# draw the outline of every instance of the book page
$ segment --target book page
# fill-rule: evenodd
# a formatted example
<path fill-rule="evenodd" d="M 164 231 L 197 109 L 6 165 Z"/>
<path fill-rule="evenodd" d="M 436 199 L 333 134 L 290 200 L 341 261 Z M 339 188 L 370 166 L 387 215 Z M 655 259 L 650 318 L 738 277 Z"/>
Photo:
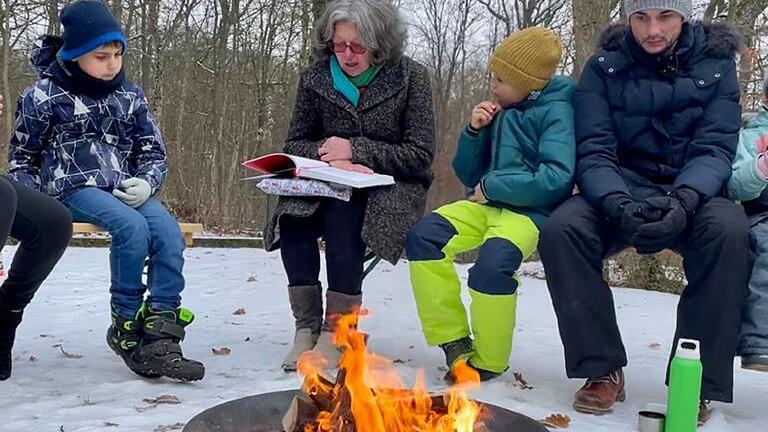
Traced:
<path fill-rule="evenodd" d="M 376 174 L 368 174 L 344 170 L 333 167 L 327 166 L 325 167 L 315 167 L 297 168 L 296 175 L 300 177 L 309 178 L 360 188 L 391 185 L 395 183 L 394 178 L 388 175 Z"/>

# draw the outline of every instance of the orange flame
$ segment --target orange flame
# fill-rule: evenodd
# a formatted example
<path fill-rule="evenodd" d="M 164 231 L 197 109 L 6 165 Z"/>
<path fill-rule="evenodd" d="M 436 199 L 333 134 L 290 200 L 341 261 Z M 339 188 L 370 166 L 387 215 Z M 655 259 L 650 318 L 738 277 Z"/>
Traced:
<path fill-rule="evenodd" d="M 350 397 L 350 407 L 356 431 L 363 432 L 472 432 L 482 408 L 467 396 L 467 390 L 479 386 L 479 377 L 476 371 L 462 362 L 456 365 L 454 369 L 457 384 L 449 389 L 447 394 L 441 400 L 430 395 L 425 386 L 423 372 L 418 373 L 414 386 L 408 390 L 404 385 L 391 360 L 367 352 L 364 334 L 357 330 L 358 316 L 365 312 L 340 316 L 333 342 L 344 351 L 338 367 L 345 370 L 344 388 Z M 305 376 L 303 390 L 309 395 L 328 394 L 334 391 L 327 381 L 321 378 L 323 368 L 327 362 L 317 352 L 309 351 L 302 355 L 298 363 L 299 373 Z M 306 426 L 305 432 L 328 432 L 340 430 L 342 425 L 333 425 L 333 412 L 323 411 L 316 417 L 316 424 Z M 436 401 L 446 406 L 435 408 Z M 337 403 L 331 411 L 340 409 Z"/>

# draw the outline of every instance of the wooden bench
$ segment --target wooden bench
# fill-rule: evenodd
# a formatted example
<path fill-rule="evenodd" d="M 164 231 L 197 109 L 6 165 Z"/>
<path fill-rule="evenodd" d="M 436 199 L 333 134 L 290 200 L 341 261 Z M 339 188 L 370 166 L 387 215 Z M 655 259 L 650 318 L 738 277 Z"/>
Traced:
<path fill-rule="evenodd" d="M 203 225 L 199 223 L 179 223 L 179 226 L 183 235 L 187 246 L 192 246 L 193 242 L 193 235 L 203 231 Z M 100 233 L 107 232 L 107 230 L 99 226 L 88 223 L 75 222 L 73 225 L 73 233 Z"/>

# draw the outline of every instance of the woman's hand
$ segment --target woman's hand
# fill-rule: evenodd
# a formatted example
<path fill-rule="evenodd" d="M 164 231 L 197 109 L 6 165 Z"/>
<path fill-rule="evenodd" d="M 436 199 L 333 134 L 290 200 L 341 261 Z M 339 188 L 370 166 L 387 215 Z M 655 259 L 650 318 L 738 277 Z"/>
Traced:
<path fill-rule="evenodd" d="M 373 170 L 363 165 L 355 164 L 348 160 L 336 160 L 338 161 L 333 161 L 329 163 L 330 166 L 344 170 L 349 171 L 363 173 L 368 174 L 372 174 Z"/>
<path fill-rule="evenodd" d="M 0 95 L 0 115 L 2 115 L 3 111 L 3 97 L 4 96 Z"/>
<path fill-rule="evenodd" d="M 499 105 L 493 102 L 487 101 L 486 102 L 482 102 L 474 107 L 470 119 L 470 125 L 473 129 L 478 130 L 489 125 L 492 121 L 494 116 L 499 110 Z"/>
<path fill-rule="evenodd" d="M 346 139 L 334 136 L 332 136 L 323 143 L 318 150 L 318 154 L 323 162 L 342 161 L 351 161 L 352 157 L 351 146 L 351 142 Z"/>

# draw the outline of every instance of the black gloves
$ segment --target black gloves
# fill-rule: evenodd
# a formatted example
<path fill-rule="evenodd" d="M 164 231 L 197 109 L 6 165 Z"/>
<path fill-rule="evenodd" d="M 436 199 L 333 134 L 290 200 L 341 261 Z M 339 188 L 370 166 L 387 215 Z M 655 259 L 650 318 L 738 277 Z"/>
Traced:
<path fill-rule="evenodd" d="M 688 188 L 679 188 L 664 196 L 658 196 L 647 198 L 643 204 L 646 212 L 655 212 L 661 215 L 660 220 L 648 222 L 638 227 L 631 242 L 636 248 L 639 253 L 655 253 L 672 246 L 686 229 L 689 219 L 695 212 L 700 200 L 698 193 Z"/>
<path fill-rule="evenodd" d="M 629 196 L 623 193 L 615 193 L 605 197 L 602 202 L 604 212 L 609 219 L 614 222 L 619 224 L 621 232 L 627 241 L 631 241 L 639 227 L 649 221 L 645 216 L 645 208 L 644 203 L 636 201 Z"/>

